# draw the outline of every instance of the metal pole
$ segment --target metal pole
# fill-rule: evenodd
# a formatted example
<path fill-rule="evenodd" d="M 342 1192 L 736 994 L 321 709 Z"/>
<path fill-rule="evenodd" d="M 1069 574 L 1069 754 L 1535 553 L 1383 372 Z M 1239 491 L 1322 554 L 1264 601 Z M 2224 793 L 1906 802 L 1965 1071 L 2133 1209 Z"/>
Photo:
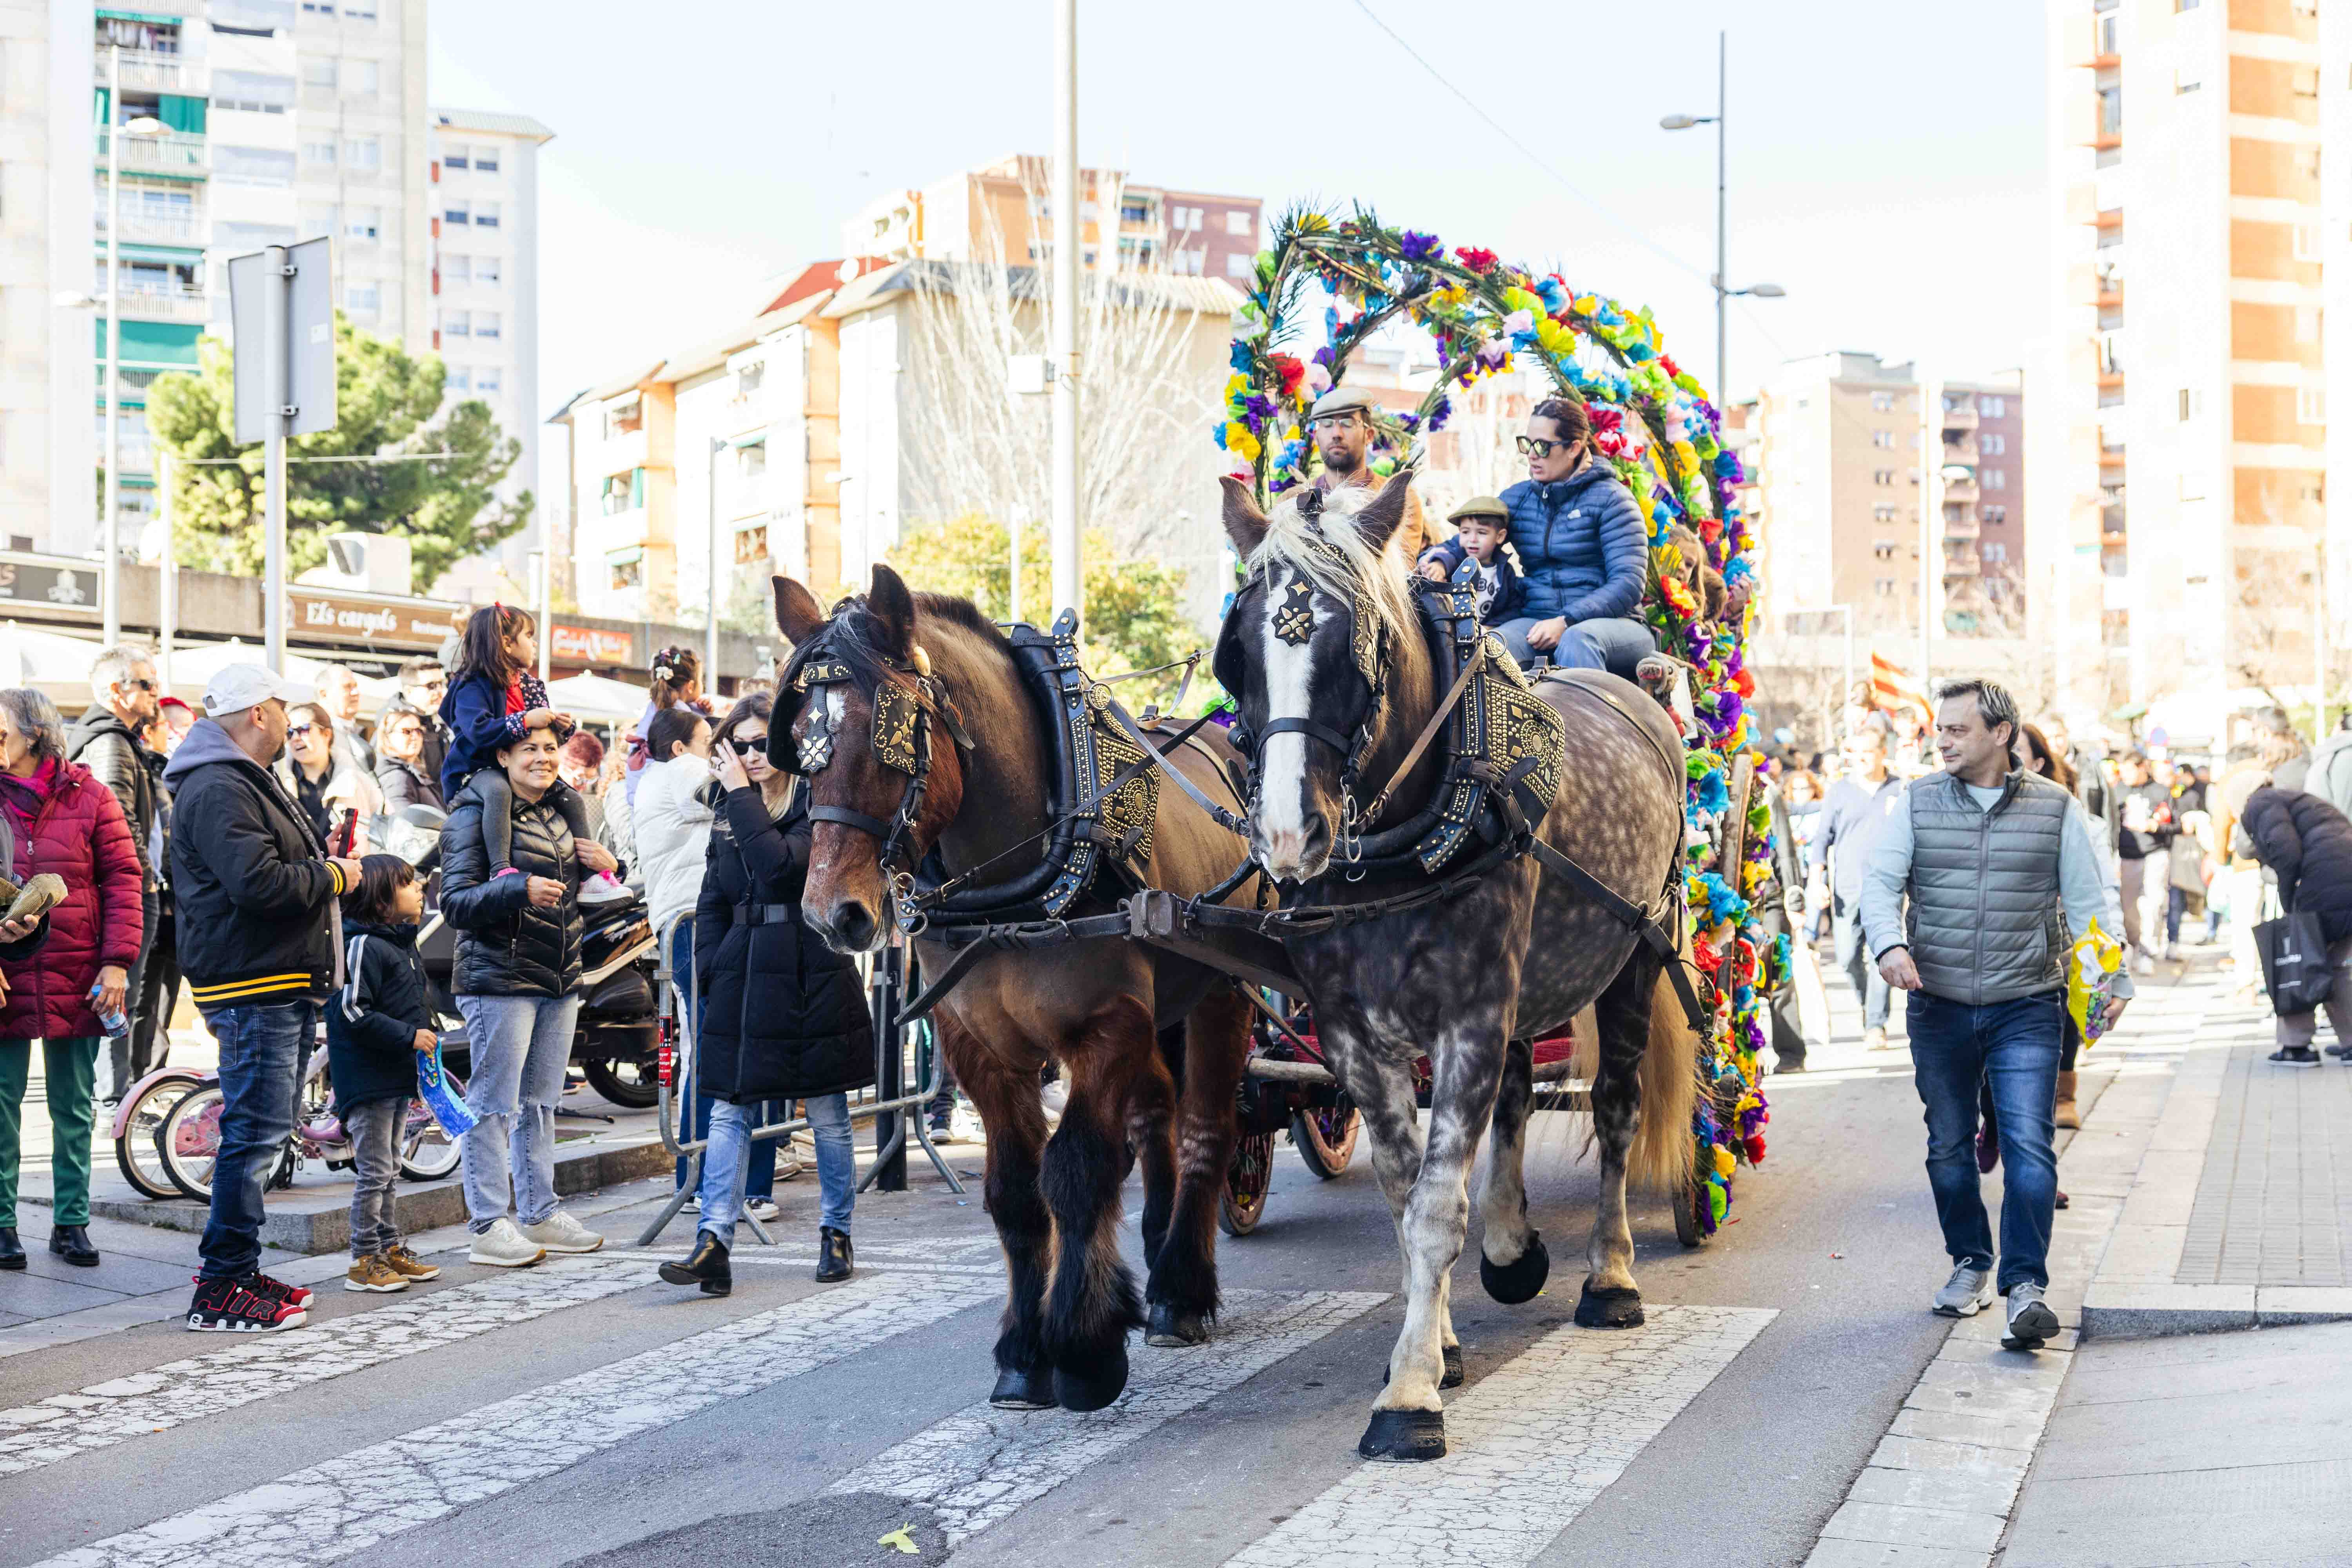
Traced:
<path fill-rule="evenodd" d="M 537 567 L 536 596 L 538 606 L 538 676 L 543 687 L 551 677 L 552 632 L 551 622 L 551 558 L 544 542 L 544 525 L 542 521 L 543 542 L 541 549 L 532 552 Z"/>
<path fill-rule="evenodd" d="M 715 695 L 718 689 L 718 671 L 721 597 L 721 542 L 720 512 L 718 492 L 718 458 L 727 444 L 722 437 L 710 437 L 707 461 L 708 523 L 709 560 L 708 591 L 708 614 L 703 674 L 704 686 Z"/>
<path fill-rule="evenodd" d="M 1727 142 L 1725 121 L 1727 78 L 1727 32 L 1718 32 L 1718 111 L 1716 120 L 1718 134 L 1717 232 L 1717 263 L 1715 280 L 1717 300 L 1717 360 L 1715 391 L 1718 407 L 1728 408 L 1727 323 L 1727 278 L 1726 198 Z"/>
<path fill-rule="evenodd" d="M 1079 218 L 1076 99 L 1076 0 L 1055 0 L 1055 130 L 1052 313 L 1052 353 L 1055 374 L 1052 388 L 1052 604 L 1045 619 L 1066 608 L 1083 616 L 1078 475 L 1079 363 L 1076 326 L 1079 300 L 1079 266 L 1084 240 Z"/>
<path fill-rule="evenodd" d="M 120 44 L 109 48 L 109 97 L 107 109 L 108 173 L 107 289 L 104 416 L 106 427 L 102 534 L 104 559 L 101 575 L 103 645 L 110 647 L 121 642 L 121 588 L 119 502 L 120 443 L 118 394 L 120 321 L 119 310 L 120 144 L 122 134 L 120 82 Z"/>
<path fill-rule="evenodd" d="M 282 674 L 286 654 L 286 613 L 285 557 L 287 517 L 287 438 L 290 363 L 289 321 L 291 279 L 288 247 L 270 247 L 263 349 L 266 358 L 268 403 L 266 446 L 264 626 L 266 664 Z"/>
<path fill-rule="evenodd" d="M 158 682 L 166 695 L 172 690 L 172 665 L 179 614 L 176 551 L 173 501 L 173 463 L 168 448 L 157 449 L 158 511 L 162 538 L 159 580 L 160 594 L 157 664 Z"/>
<path fill-rule="evenodd" d="M 1922 402 L 1919 474 L 1919 692 L 1932 703 L 1932 626 L 1934 616 L 1937 514 L 1940 510 L 1941 461 L 1940 391 L 1923 374 L 1916 378 Z"/>
<path fill-rule="evenodd" d="M 886 1104 L 904 1095 L 903 1033 L 894 1025 L 902 1002 L 906 947 L 894 937 L 877 964 L 873 993 L 873 1026 L 879 1053 L 877 1094 Z M 877 1191 L 907 1191 L 905 1142 L 898 1126 L 901 1112 L 893 1110 L 876 1117 L 877 1167 L 871 1179 Z M 917 1106 L 909 1112 L 911 1119 L 919 1121 L 925 1112 Z"/>

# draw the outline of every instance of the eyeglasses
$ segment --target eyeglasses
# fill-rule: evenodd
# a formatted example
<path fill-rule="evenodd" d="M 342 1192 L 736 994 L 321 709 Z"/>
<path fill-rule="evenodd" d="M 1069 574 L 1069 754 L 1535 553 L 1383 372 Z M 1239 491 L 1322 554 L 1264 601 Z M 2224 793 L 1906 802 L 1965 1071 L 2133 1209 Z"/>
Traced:
<path fill-rule="evenodd" d="M 1556 450 L 1569 450 L 1575 443 L 1522 436 L 1517 437 L 1517 449 L 1523 455 L 1547 458 Z"/>
<path fill-rule="evenodd" d="M 315 732 L 315 725 L 307 722 L 289 727 L 288 737 L 289 741 Z"/>
<path fill-rule="evenodd" d="M 764 752 L 767 744 L 767 737 L 763 734 L 754 737 L 745 738 L 740 735 L 730 736 L 725 743 L 740 757 L 749 757 Z"/>
<path fill-rule="evenodd" d="M 1318 417 L 1312 421 L 1313 428 L 1318 431 L 1337 431 L 1356 423 L 1358 416 L 1353 413 Z"/>
<path fill-rule="evenodd" d="M 126 687 L 151 693 L 159 689 L 159 684 L 154 679 L 129 678 L 119 683 Z"/>

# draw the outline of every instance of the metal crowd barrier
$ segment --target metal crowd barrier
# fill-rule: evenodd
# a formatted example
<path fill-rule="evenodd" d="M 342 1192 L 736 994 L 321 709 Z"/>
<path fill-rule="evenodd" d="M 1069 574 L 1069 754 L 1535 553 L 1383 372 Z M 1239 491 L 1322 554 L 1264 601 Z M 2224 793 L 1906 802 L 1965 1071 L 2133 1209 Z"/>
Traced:
<path fill-rule="evenodd" d="M 897 1164 L 901 1174 L 885 1189 L 903 1188 L 903 1159 L 908 1129 L 950 1191 L 961 1195 L 968 1190 L 930 1140 L 919 1108 L 936 1096 L 944 1079 L 944 1052 L 934 1048 L 925 1084 L 914 1092 L 896 1092 L 905 1078 L 904 1033 L 888 1026 L 902 1004 L 904 948 L 895 945 L 885 950 L 881 962 L 860 958 L 869 991 L 877 1054 L 877 1084 L 848 1106 L 850 1121 L 888 1116 L 891 1125 L 879 1128 L 875 1161 L 856 1188 L 861 1193 Z M 698 1043 L 694 1026 L 694 975 L 677 976 L 671 969 L 672 941 L 679 925 L 693 917 L 688 910 L 666 921 L 656 934 L 656 981 L 677 1035 L 657 1078 L 657 1119 L 664 1146 L 674 1157 L 688 1159 L 685 1180 L 636 1240 L 638 1247 L 651 1247 L 698 1188 L 708 1139 L 680 1136 L 696 1101 L 694 1085 L 698 1074 Z M 812 1126 L 803 1116 L 756 1127 L 749 1136 L 753 1142 L 788 1137 Z M 776 1245 L 762 1224 L 747 1211 L 742 1217 L 761 1245 Z"/>

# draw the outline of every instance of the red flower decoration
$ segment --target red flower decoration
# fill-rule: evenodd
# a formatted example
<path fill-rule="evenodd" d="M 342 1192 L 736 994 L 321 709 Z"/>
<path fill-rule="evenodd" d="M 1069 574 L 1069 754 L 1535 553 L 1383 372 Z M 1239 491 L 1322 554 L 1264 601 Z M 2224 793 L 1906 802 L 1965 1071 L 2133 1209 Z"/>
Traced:
<path fill-rule="evenodd" d="M 1671 356 L 1662 353 L 1659 357 L 1659 363 L 1670 378 L 1678 378 L 1682 374 L 1678 366 Z"/>
<path fill-rule="evenodd" d="M 1614 405 L 1588 404 L 1588 413 L 1591 428 L 1598 432 L 1614 432 L 1621 429 L 1622 422 L 1622 411 Z"/>
<path fill-rule="evenodd" d="M 1485 274 L 1496 265 L 1498 257 L 1494 251 L 1474 247 L 1457 247 L 1455 252 L 1456 259 L 1467 269 L 1475 274 Z"/>
<path fill-rule="evenodd" d="M 1286 398 L 1295 397 L 1304 379 L 1305 366 L 1297 357 L 1284 353 L 1276 353 L 1268 355 L 1268 363 L 1280 378 L 1280 390 Z"/>
<path fill-rule="evenodd" d="M 1766 1149 L 1765 1141 L 1761 1134 L 1751 1133 L 1743 1141 L 1747 1155 L 1751 1165 L 1760 1164 L 1765 1158 Z"/>

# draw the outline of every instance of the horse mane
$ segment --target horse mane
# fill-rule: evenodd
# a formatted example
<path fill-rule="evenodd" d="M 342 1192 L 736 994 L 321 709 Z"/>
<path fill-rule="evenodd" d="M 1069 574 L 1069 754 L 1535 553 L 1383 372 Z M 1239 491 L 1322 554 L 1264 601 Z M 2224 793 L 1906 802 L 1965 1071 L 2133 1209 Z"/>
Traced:
<path fill-rule="evenodd" d="M 862 689 L 872 689 L 887 679 L 892 663 L 877 644 L 875 622 L 866 595 L 856 593 L 837 601 L 824 630 L 797 647 L 778 678 L 778 690 L 787 691 L 814 648 L 821 645 L 849 669 Z M 965 631 L 1011 658 L 1011 644 L 995 624 L 969 599 L 921 591 L 914 595 L 919 622 L 927 619 L 940 620 Z"/>
<path fill-rule="evenodd" d="M 1302 489 L 1286 498 L 1267 514 L 1265 536 L 1247 563 L 1253 571 L 1278 563 L 1297 570 L 1327 594 L 1353 605 L 1369 605 L 1394 638 L 1407 642 L 1418 633 L 1407 574 L 1391 542 L 1378 548 L 1368 542 L 1349 520 L 1379 492 L 1367 486 L 1340 486 L 1327 493 Z M 1314 504 L 1303 504 L 1309 494 L 1318 498 Z"/>

